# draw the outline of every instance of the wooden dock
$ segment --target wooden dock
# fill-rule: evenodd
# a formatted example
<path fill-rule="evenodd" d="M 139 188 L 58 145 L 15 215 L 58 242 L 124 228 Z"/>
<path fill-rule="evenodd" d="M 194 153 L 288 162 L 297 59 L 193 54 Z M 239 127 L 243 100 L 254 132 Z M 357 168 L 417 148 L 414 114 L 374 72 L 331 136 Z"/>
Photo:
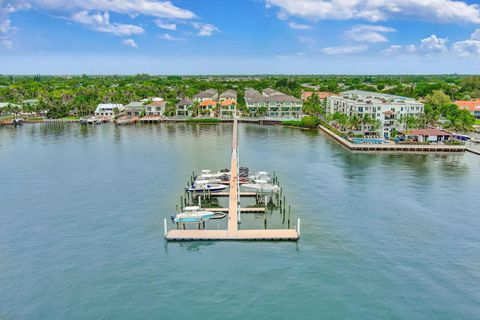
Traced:
<path fill-rule="evenodd" d="M 228 225 L 227 230 L 180 230 L 178 229 L 168 230 L 166 218 L 164 221 L 164 233 L 167 241 L 198 241 L 203 240 L 207 241 L 218 240 L 241 240 L 245 241 L 249 240 L 270 241 L 297 241 L 300 236 L 300 219 L 298 219 L 296 229 L 269 229 L 247 230 L 238 230 L 240 212 L 248 212 L 246 210 L 257 210 L 261 209 L 265 210 L 265 208 L 239 208 L 240 202 L 240 198 L 243 194 L 239 192 L 238 161 L 238 119 L 235 118 L 233 124 L 232 144 L 231 155 L 230 186 L 229 195 L 229 208 L 218 208 L 212 210 L 223 210 L 228 211 Z"/>
<path fill-rule="evenodd" d="M 266 212 L 266 208 L 264 207 L 248 207 L 244 208 L 240 208 L 239 211 L 242 213 L 264 213 Z M 215 212 L 229 212 L 229 208 L 205 208 L 204 210 L 206 211 Z"/>
<path fill-rule="evenodd" d="M 228 197 L 230 196 L 230 192 L 216 192 L 214 193 L 210 193 L 209 196 L 212 197 Z M 240 197 L 256 197 L 257 195 L 257 193 L 255 192 L 239 192 Z"/>

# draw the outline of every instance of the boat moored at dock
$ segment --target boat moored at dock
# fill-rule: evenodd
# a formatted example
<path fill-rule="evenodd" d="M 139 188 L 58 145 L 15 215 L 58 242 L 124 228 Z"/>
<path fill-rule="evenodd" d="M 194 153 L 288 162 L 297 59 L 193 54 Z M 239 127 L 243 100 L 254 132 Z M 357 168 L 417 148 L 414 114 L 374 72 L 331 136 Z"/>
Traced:
<path fill-rule="evenodd" d="M 220 184 L 216 183 L 212 183 L 208 180 L 196 180 L 191 186 L 187 188 L 188 193 L 189 192 L 216 192 L 221 191 L 227 188 L 227 186 L 225 185 Z"/>
<path fill-rule="evenodd" d="M 266 180 L 258 179 L 259 180 L 254 180 L 254 183 L 250 183 L 242 184 L 242 187 L 248 190 L 252 190 L 261 192 L 270 193 L 276 193 L 280 192 L 280 187 L 277 185 L 270 183 Z"/>
<path fill-rule="evenodd" d="M 173 222 L 178 223 L 197 223 L 205 221 L 215 217 L 215 213 L 210 211 L 206 211 L 202 210 L 199 206 L 190 206 L 184 208 L 184 212 L 178 214 L 174 217 L 173 218 Z"/>

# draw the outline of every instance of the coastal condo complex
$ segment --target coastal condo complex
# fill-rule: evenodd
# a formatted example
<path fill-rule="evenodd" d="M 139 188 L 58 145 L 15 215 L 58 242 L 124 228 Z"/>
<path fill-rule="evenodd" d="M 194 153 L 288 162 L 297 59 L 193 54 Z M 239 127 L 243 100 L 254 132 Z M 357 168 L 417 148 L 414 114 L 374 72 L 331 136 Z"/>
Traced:
<path fill-rule="evenodd" d="M 291 96 L 270 88 L 267 88 L 260 93 L 259 91 L 252 89 L 247 89 L 245 92 L 245 102 L 247 107 L 251 114 L 259 115 L 259 113 L 264 113 L 263 115 L 269 117 L 297 118 L 301 116 L 303 103 L 301 99 Z"/>
<path fill-rule="evenodd" d="M 356 116 L 360 118 L 367 116 L 378 121 L 380 125 L 380 133 L 386 138 L 390 138 L 391 131 L 401 131 L 406 129 L 406 117 L 418 117 L 424 113 L 424 105 L 414 99 L 400 96 L 358 90 L 344 91 L 338 96 L 334 96 L 328 97 L 326 111 L 330 114 L 341 113 L 351 117 Z M 375 131 L 371 126 L 365 126 L 362 131 L 364 132 Z"/>

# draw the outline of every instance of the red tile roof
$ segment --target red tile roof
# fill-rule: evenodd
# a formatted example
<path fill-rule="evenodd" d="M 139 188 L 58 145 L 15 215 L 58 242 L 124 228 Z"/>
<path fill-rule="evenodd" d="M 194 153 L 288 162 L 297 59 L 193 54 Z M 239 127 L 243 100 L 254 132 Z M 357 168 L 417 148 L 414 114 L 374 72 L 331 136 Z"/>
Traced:
<path fill-rule="evenodd" d="M 302 92 L 301 98 L 303 99 L 301 100 L 305 100 L 312 96 L 315 93 L 319 98 L 320 99 L 325 99 L 328 97 L 332 96 L 336 96 L 339 94 L 328 92 Z"/>
<path fill-rule="evenodd" d="M 206 101 L 202 101 L 199 105 L 200 106 L 215 106 L 218 104 L 215 101 L 211 100 L 204 100 Z"/>
<path fill-rule="evenodd" d="M 236 105 L 236 101 L 229 99 L 225 99 L 227 100 L 222 101 L 221 106 L 227 106 Z"/>
<path fill-rule="evenodd" d="M 480 111 L 480 99 L 476 99 L 478 100 L 464 101 L 466 100 L 460 100 L 453 102 L 461 109 L 465 109 L 471 111 L 471 112 L 476 111 Z"/>

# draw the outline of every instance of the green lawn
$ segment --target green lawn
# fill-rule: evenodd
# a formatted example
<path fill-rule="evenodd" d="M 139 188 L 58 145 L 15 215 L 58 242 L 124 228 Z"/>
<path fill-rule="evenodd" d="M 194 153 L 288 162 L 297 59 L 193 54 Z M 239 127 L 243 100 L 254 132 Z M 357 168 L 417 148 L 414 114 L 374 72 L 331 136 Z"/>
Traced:
<path fill-rule="evenodd" d="M 476 125 L 480 125 L 480 119 L 476 119 L 475 124 Z"/>

